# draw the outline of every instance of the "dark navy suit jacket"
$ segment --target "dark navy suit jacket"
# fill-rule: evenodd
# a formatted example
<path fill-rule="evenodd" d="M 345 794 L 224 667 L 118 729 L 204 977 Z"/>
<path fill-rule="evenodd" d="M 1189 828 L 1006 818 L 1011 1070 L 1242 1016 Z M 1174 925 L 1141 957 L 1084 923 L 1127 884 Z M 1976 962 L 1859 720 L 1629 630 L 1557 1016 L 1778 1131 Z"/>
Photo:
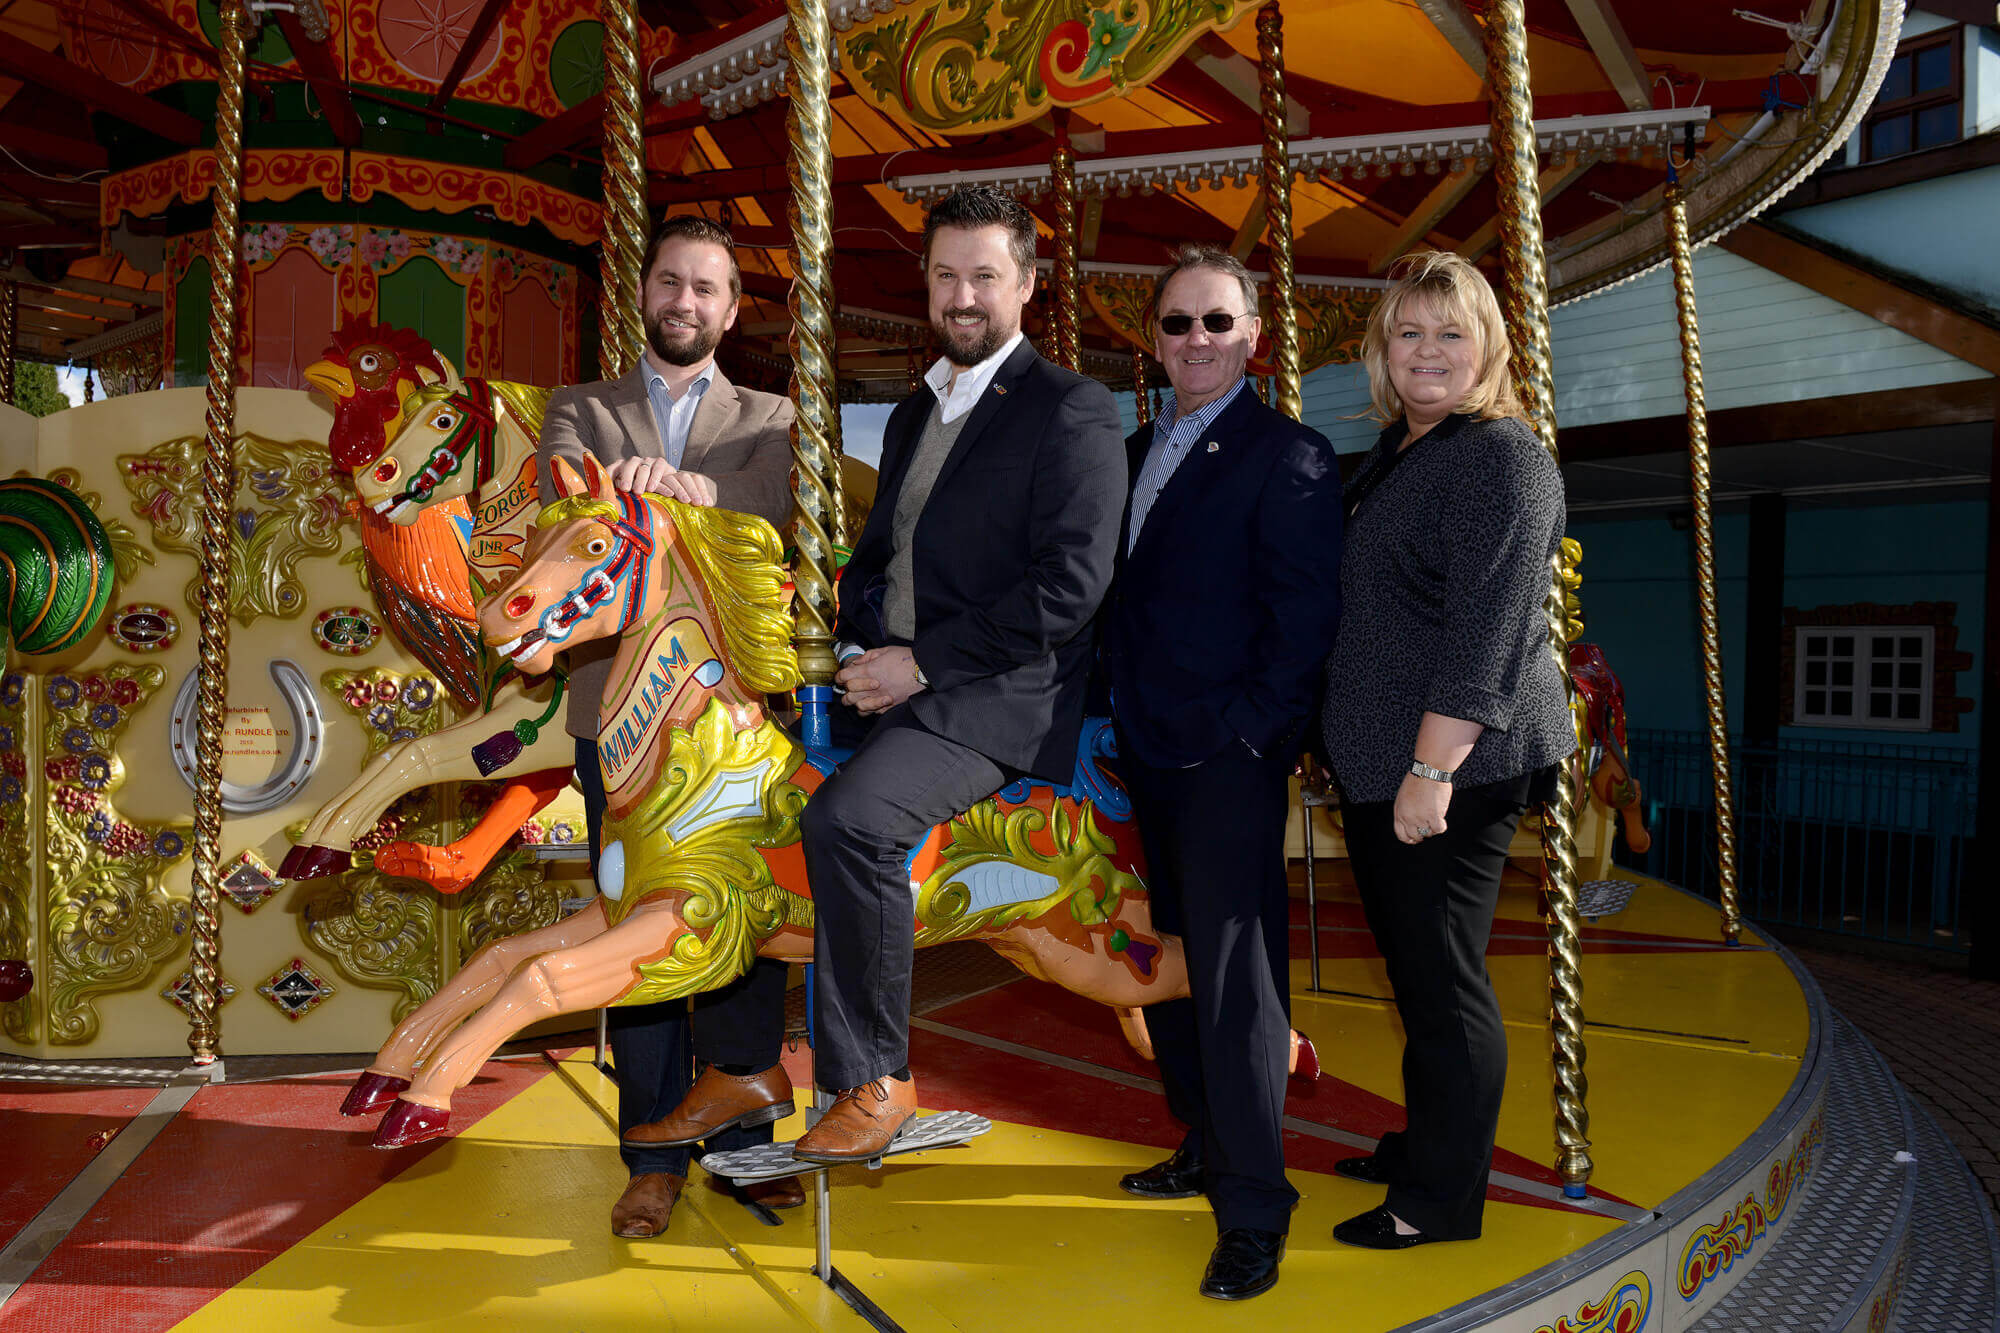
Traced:
<path fill-rule="evenodd" d="M 1052 364 L 1024 339 L 1004 363 L 969 414 L 929 494 L 912 537 L 916 627 L 913 652 L 931 687 L 912 696 L 908 707 L 923 727 L 1022 772 L 1062 783 L 1073 777 L 1093 643 L 1090 630 L 1109 581 L 1127 479 L 1115 405 L 1104 385 Z M 880 620 L 885 571 L 893 551 L 892 522 L 905 473 L 937 397 L 925 386 L 897 407 L 886 426 L 878 495 L 840 582 L 838 634 L 869 648 L 890 642 Z"/>
<path fill-rule="evenodd" d="M 1334 449 L 1322 435 L 1270 408 L 1247 385 L 1193 446 L 1155 501 L 1128 556 L 1121 533 L 1119 565 L 1105 611 L 1103 658 L 1122 744 L 1134 759 L 1159 768 L 1199 764 L 1238 742 L 1273 759 L 1295 740 L 1317 699 L 1323 665 L 1334 641 L 1340 611 L 1341 485 Z M 1154 438 L 1149 425 L 1127 439 L 1130 470 L 1136 478 Z"/>

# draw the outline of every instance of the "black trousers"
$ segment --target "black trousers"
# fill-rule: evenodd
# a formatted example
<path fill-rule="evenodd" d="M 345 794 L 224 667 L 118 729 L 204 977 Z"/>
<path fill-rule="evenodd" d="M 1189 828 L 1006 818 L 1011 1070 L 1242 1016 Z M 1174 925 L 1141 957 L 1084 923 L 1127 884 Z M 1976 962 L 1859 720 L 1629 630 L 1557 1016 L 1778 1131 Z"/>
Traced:
<path fill-rule="evenodd" d="M 1447 1240 L 1479 1237 L 1507 1066 L 1507 1049 L 1501 1014 L 1485 961 L 1507 851 L 1522 811 L 1526 779 L 1455 791 L 1448 807 L 1445 832 L 1411 846 L 1398 841 L 1393 830 L 1391 801 L 1346 806 L 1343 829 L 1367 921 L 1386 962 L 1406 1040 L 1402 1067 L 1405 1086 L 1406 1131 L 1385 1135 L 1376 1150 L 1393 1177 L 1385 1203 L 1392 1213 L 1428 1235 Z"/>
<path fill-rule="evenodd" d="M 757 959 L 747 974 L 729 986 L 691 998 L 632 1006 L 614 1006 L 607 1011 L 608 1039 L 619 1090 L 619 1133 L 658 1120 L 676 1108 L 692 1086 L 696 1062 L 748 1066 L 761 1071 L 778 1062 L 782 1054 L 787 965 L 776 960 Z M 595 878 L 606 799 L 594 742 L 578 739 L 576 768 L 585 803 L 591 870 Z M 632 1175 L 660 1172 L 685 1176 L 694 1150 L 630 1145 L 620 1142 L 621 1158 Z M 703 1152 L 723 1152 L 772 1142 L 773 1126 L 725 1131 L 700 1145 Z"/>
<path fill-rule="evenodd" d="M 1233 744 L 1218 756 L 1189 768 L 1155 768 L 1125 757 L 1116 765 L 1132 796 L 1147 862 L 1154 925 L 1183 939 L 1191 996 L 1149 1005 L 1145 1011 L 1171 1113 L 1189 1129 L 1183 1146 L 1203 1157 L 1206 1188 L 1220 1229 L 1244 1227 L 1285 1233 L 1298 1195 L 1286 1179 L 1281 1126 L 1289 1060 L 1289 937 L 1284 841 L 1288 804 L 1285 764 Z"/>
<path fill-rule="evenodd" d="M 966 810 L 1013 780 L 1014 774 L 985 755 L 928 731 L 901 705 L 883 715 L 838 773 L 821 785 L 801 817 L 802 847 L 817 914 L 814 979 L 816 1080 L 822 1088 L 837 1090 L 864 1085 L 907 1066 L 915 900 L 909 877 L 910 856 L 934 826 Z"/>

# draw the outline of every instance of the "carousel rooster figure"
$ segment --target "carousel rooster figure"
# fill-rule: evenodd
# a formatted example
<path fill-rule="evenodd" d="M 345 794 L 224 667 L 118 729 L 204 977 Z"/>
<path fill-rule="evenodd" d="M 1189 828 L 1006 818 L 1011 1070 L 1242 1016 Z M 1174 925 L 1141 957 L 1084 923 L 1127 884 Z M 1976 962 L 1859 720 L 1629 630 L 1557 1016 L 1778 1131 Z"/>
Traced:
<path fill-rule="evenodd" d="M 438 678 L 463 709 L 479 702 L 483 661 L 467 572 L 466 539 L 471 511 L 463 499 L 431 506 L 413 525 L 399 526 L 364 506 L 358 509 L 367 580 L 390 631 Z M 335 412 L 328 443 L 334 468 L 345 476 L 376 461 L 401 426 L 403 395 L 425 384 L 420 369 L 434 382 L 444 379 L 444 368 L 428 342 L 415 332 L 349 319 L 321 358 L 306 369 L 303 377 L 333 401 Z"/>
<path fill-rule="evenodd" d="M 397 524 L 368 506 L 351 505 L 359 520 L 367 581 L 388 628 L 438 680 L 464 711 L 482 710 L 491 683 L 477 625 L 468 549 L 472 513 L 465 498 L 429 504 L 409 524 Z M 349 319 L 320 359 L 305 370 L 304 378 L 335 404 L 328 449 L 335 469 L 347 476 L 377 461 L 404 425 L 404 395 L 452 374 L 425 338 L 413 331 Z M 448 894 L 465 888 L 519 826 L 569 784 L 566 770 L 513 778 L 474 830 L 446 849 L 394 842 L 378 851 L 377 865 L 393 873 L 419 878 Z M 345 870 L 345 858 L 295 846 L 280 872 L 293 879 Z"/>

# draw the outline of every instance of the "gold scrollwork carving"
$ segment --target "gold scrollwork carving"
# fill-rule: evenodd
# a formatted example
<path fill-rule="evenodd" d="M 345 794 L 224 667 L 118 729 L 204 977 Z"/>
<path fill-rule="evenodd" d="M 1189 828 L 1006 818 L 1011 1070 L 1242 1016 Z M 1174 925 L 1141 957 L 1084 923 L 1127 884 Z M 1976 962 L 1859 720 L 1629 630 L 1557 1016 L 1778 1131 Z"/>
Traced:
<path fill-rule="evenodd" d="M 15 672 L 0 679 L 0 958 L 33 961 L 31 946 L 34 934 L 31 865 L 31 832 L 28 813 L 31 793 L 38 791 L 36 776 L 28 772 L 27 757 L 32 698 L 26 674 Z M 37 992 L 33 990 L 20 999 L 0 1006 L 0 1032 L 19 1043 L 33 1042 L 37 1023 Z"/>
<path fill-rule="evenodd" d="M 1143 86 L 1163 72 L 1200 34 L 1229 28 L 1261 0 L 998 0 L 935 0 L 907 6 L 856 26 L 845 35 L 843 66 L 856 90 L 901 117 L 933 130 L 963 133 L 992 131 L 1034 120 L 1054 106 L 1078 107 Z"/>
<path fill-rule="evenodd" d="M 442 912 L 438 896 L 372 870 L 353 871 L 325 880 L 306 902 L 300 917 L 300 932 L 307 943 L 331 961 L 340 975 L 357 986 L 400 993 L 392 1014 L 398 1023 L 435 992 L 444 974 L 439 953 Z"/>
<path fill-rule="evenodd" d="M 54 1043 L 77 1044 L 93 1039 L 100 1023 L 91 996 L 147 983 L 158 966 L 178 952 L 187 926 L 188 900 L 167 893 L 160 882 L 164 872 L 187 854 L 191 823 L 137 824 L 120 816 L 114 801 L 127 776 L 116 742 L 142 704 L 165 682 L 166 672 L 157 665 L 118 664 L 88 675 L 55 674 L 37 682 L 45 712 L 42 778 L 47 782 L 44 863 L 48 876 L 47 981 L 48 1038 Z M 0 707 L 19 698 L 30 685 L 19 676 L 0 679 Z"/>
<path fill-rule="evenodd" d="M 346 496 L 323 444 L 302 440 L 283 443 L 245 432 L 238 436 L 237 496 L 233 510 L 230 548 L 233 619 L 247 627 L 261 616 L 292 619 L 307 610 L 307 599 L 296 569 L 305 558 L 332 555 L 340 546 Z M 151 522 L 155 546 L 200 558 L 203 436 L 182 436 L 161 443 L 144 454 L 119 456 L 117 461 L 137 513 Z M 197 604 L 198 574 L 185 591 L 187 605 Z"/>
<path fill-rule="evenodd" d="M 1028 805 L 1005 811 L 996 799 L 988 799 L 951 821 L 952 840 L 941 863 L 924 881 L 916 897 L 916 919 L 922 945 L 941 943 L 1041 915 L 1066 898 L 1076 923 L 1086 927 L 1104 924 L 1116 915 L 1124 894 L 1142 889 L 1139 879 L 1113 862 L 1117 844 L 1097 827 L 1094 810 L 1088 803 L 1053 805 L 1053 826 L 1047 813 Z M 971 894 L 962 882 L 969 868 L 988 863 L 1002 863 L 1047 879 L 1054 886 L 1042 896 L 970 912 Z M 1036 846 L 1036 835 L 1047 828 L 1052 852 L 1045 853 Z"/>

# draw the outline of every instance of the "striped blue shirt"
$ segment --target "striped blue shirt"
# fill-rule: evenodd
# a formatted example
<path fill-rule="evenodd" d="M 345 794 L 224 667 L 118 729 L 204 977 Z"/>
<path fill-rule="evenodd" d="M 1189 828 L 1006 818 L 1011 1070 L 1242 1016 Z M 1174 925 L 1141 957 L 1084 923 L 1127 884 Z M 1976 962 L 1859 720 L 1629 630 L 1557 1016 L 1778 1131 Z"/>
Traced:
<path fill-rule="evenodd" d="M 660 433 L 663 457 L 675 468 L 681 467 L 694 418 L 702 399 L 712 382 L 716 364 L 711 360 L 707 367 L 689 384 L 679 399 L 673 397 L 662 375 L 649 363 L 645 365 L 646 386 L 653 416 Z"/>
<path fill-rule="evenodd" d="M 1169 393 L 1155 426 L 1153 442 L 1141 467 L 1134 486 L 1127 552 L 1133 550 L 1147 515 L 1175 471 L 1215 419 L 1243 392 L 1248 380 L 1243 376 L 1229 390 L 1207 404 L 1183 416 L 1177 415 L 1175 397 Z"/>

